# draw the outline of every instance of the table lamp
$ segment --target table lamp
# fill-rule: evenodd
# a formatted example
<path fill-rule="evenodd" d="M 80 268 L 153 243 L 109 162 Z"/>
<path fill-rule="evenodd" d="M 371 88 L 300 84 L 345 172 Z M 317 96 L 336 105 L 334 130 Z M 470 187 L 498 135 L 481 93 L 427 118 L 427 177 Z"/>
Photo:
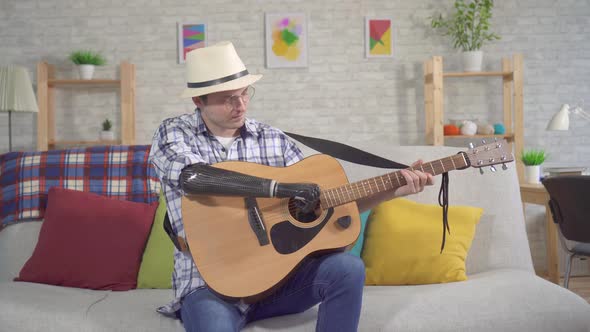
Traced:
<path fill-rule="evenodd" d="M 11 120 L 12 112 L 38 112 L 38 107 L 29 76 L 26 68 L 18 66 L 5 66 L 0 68 L 0 111 L 8 111 L 9 119 L 8 123 L 9 131 L 9 151 L 12 151 L 12 139 Z"/>
<path fill-rule="evenodd" d="M 568 104 L 563 104 L 560 110 L 553 116 L 546 129 L 547 130 L 552 130 L 565 131 L 569 130 L 569 114 L 573 114 L 578 116 L 586 120 L 590 121 L 590 114 L 586 113 L 581 107 L 575 106 L 572 110 Z"/>

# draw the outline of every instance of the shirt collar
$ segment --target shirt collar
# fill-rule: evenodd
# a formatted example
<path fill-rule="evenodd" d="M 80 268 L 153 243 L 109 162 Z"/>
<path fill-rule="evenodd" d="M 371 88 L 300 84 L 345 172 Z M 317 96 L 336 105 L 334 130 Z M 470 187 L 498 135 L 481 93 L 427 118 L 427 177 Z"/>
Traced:
<path fill-rule="evenodd" d="M 259 131 L 255 121 L 248 118 L 246 118 L 244 126 L 240 127 L 240 132 L 242 136 L 249 134 L 253 136 L 258 137 L 259 135 Z M 203 119 L 202 118 L 201 111 L 197 108 L 195 112 L 196 123 L 195 128 L 197 134 L 205 134 L 205 133 L 209 134 L 209 131 Z"/>

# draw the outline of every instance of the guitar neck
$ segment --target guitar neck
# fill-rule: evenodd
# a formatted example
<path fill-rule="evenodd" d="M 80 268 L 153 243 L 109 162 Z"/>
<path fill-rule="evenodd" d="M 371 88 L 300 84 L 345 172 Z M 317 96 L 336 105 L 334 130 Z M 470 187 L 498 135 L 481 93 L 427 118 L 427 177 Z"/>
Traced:
<path fill-rule="evenodd" d="M 347 184 L 339 187 L 323 190 L 320 198 L 320 202 L 322 209 L 339 206 L 351 202 L 370 197 L 379 193 L 387 191 L 392 191 L 407 184 L 404 177 L 399 170 L 390 173 L 356 182 Z M 409 167 L 410 170 L 419 170 L 423 172 L 432 174 L 433 176 L 457 169 L 463 169 L 469 165 L 463 153 L 425 163 L 415 168 Z"/>

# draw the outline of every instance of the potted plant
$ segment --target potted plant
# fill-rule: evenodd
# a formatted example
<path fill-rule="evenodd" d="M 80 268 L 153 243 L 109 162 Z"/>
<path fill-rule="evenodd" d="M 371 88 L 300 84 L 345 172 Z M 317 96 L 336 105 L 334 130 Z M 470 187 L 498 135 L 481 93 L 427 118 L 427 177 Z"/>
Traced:
<path fill-rule="evenodd" d="M 492 16 L 493 0 L 467 0 L 468 4 L 463 0 L 456 0 L 454 5 L 455 11 L 449 18 L 445 19 L 441 14 L 431 19 L 431 26 L 435 29 L 440 31 L 442 35 L 450 36 L 452 40 L 454 48 L 462 50 L 464 71 L 481 71 L 483 55 L 481 49 L 484 43 L 500 39 L 500 37 L 494 33 L 490 32 L 490 20 Z"/>
<path fill-rule="evenodd" d="M 72 62 L 78 66 L 80 78 L 86 80 L 91 80 L 94 72 L 95 66 L 101 66 L 107 63 L 106 62 L 105 58 L 99 53 L 88 50 L 79 50 L 71 53 L 69 58 Z"/>
<path fill-rule="evenodd" d="M 540 149 L 531 149 L 522 151 L 521 159 L 525 166 L 525 182 L 529 183 L 538 184 L 540 183 L 540 165 L 546 160 L 547 156 L 544 150 Z"/>
<path fill-rule="evenodd" d="M 114 132 L 111 131 L 112 125 L 112 123 L 108 118 L 103 121 L 102 126 L 102 130 L 100 134 L 100 139 L 102 140 L 109 141 L 113 141 L 114 139 Z"/>

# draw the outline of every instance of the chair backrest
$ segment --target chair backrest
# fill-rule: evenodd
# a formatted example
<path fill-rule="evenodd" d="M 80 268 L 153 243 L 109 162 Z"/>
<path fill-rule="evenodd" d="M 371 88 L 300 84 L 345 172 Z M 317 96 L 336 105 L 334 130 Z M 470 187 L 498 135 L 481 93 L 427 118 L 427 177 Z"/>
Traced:
<path fill-rule="evenodd" d="M 562 233 L 566 239 L 581 242 L 590 242 L 590 176 L 578 175 L 569 175 L 565 176 L 554 176 L 545 178 L 542 182 L 549 194 L 550 198 L 549 204 L 551 208 L 554 220 L 559 226 Z"/>

